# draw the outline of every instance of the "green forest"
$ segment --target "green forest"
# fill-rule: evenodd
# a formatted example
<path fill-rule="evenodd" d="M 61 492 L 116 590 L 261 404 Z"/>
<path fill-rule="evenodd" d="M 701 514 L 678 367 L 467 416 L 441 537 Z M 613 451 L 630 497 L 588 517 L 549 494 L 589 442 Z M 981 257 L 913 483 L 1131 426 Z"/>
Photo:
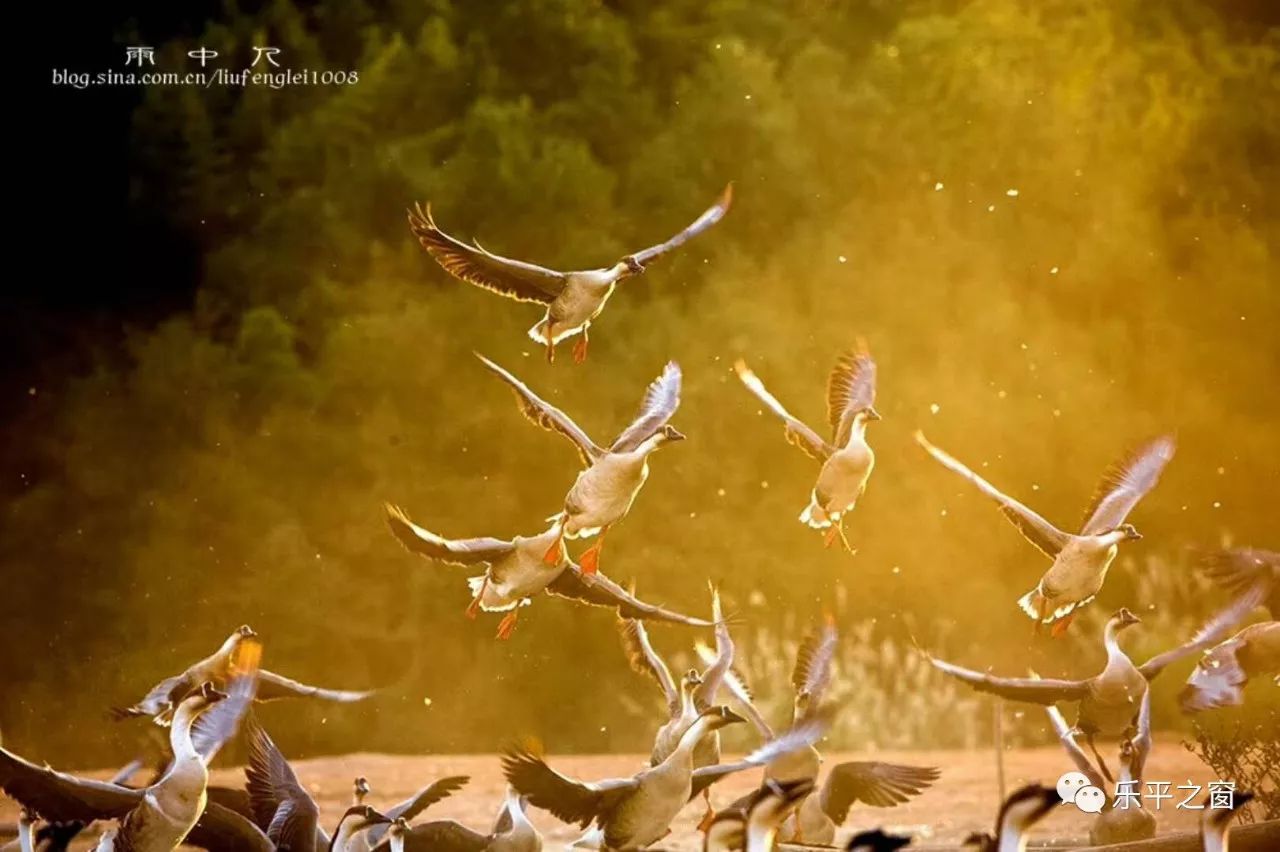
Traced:
<path fill-rule="evenodd" d="M 279 0 L 250 15 L 231 5 L 203 34 L 160 46 L 156 61 L 177 66 L 200 43 L 243 56 L 269 39 L 290 67 L 358 71 L 357 84 L 295 87 L 150 87 L 133 117 L 132 196 L 201 248 L 201 287 L 192 309 L 138 328 L 65 385 L 52 414 L 17 437 L 45 473 L 3 508 L 0 572 L 7 579 L 0 729 L 34 759 L 127 759 L 139 728 L 105 723 L 105 712 L 211 651 L 242 622 L 262 634 L 267 668 L 320 685 L 386 688 L 363 706 L 264 708 L 290 755 L 348 750 L 485 752 L 532 733 L 558 751 L 648 750 L 657 691 L 627 668 L 609 612 L 543 596 L 525 610 L 510 641 L 495 641 L 496 616 L 465 619 L 467 571 L 409 555 L 386 530 L 384 500 L 446 537 L 533 535 L 558 508 L 579 467 L 565 442 L 529 425 L 473 352 L 494 358 L 604 441 L 630 421 L 648 384 L 672 358 L 684 368 L 683 404 L 672 423 L 690 439 L 661 452 L 630 516 L 610 534 L 601 570 L 653 601 L 705 615 L 712 578 L 745 633 L 793 631 L 834 610 L 847 637 L 927 645 L 974 666 L 1084 676 L 1103 658 L 1095 621 L 1077 624 L 1070 640 L 1035 639 L 1015 603 L 1049 564 L 983 500 L 914 445 L 916 428 L 1064 528 L 1074 528 L 1103 469 L 1133 443 L 1164 431 L 1178 436 L 1177 458 L 1131 519 L 1146 539 L 1125 548 L 1093 610 L 1176 614 L 1126 638 L 1138 654 L 1187 638 L 1154 625 L 1192 626 L 1221 599 L 1197 594 L 1188 548 L 1231 542 L 1276 547 L 1280 403 L 1280 31 L 1234 26 L 1206 2 L 1117 0 L 622 0 L 350 1 L 308 11 Z M 589 360 L 548 363 L 525 332 L 540 312 L 452 280 L 416 243 L 404 211 L 429 200 L 440 227 L 502 254 L 568 270 L 604 265 L 681 229 L 732 180 L 735 204 L 722 223 L 621 286 L 592 330 Z M 827 372 L 837 355 L 863 337 L 880 366 L 875 475 L 847 525 L 853 556 L 796 522 L 817 471 L 732 374 L 742 357 L 797 416 L 822 426 Z M 658 625 L 653 641 L 673 656 L 710 632 Z M 1175 693 L 1184 665 L 1157 692 Z"/>

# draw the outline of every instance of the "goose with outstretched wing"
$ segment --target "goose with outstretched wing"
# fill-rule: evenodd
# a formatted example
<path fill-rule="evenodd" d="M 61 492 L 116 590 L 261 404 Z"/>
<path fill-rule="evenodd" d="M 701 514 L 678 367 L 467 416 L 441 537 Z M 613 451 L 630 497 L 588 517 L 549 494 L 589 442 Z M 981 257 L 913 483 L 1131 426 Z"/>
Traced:
<path fill-rule="evenodd" d="M 193 664 L 180 674 L 164 679 L 157 684 L 138 702 L 128 708 L 113 708 L 112 715 L 117 719 L 148 717 L 161 724 L 167 724 L 175 706 L 186 695 L 205 682 L 222 688 L 227 682 L 232 660 L 241 644 L 249 640 L 256 641 L 257 634 L 247 625 L 242 625 L 228 637 L 214 654 Z M 261 702 L 290 698 L 307 698 L 329 702 L 348 703 L 361 701 L 375 694 L 374 690 L 358 691 L 329 689 L 305 684 L 267 670 L 258 672 L 255 700 Z"/>
<path fill-rule="evenodd" d="M 855 347 L 841 354 L 829 374 L 827 386 L 827 408 L 831 437 L 829 442 L 803 422 L 789 413 L 743 360 L 736 361 L 734 369 L 742 383 L 771 411 L 784 422 L 786 439 L 822 465 L 808 503 L 798 519 L 812 528 L 825 530 L 825 545 L 830 546 L 838 535 L 847 550 L 853 551 L 843 531 L 843 517 L 853 509 L 865 490 L 875 462 L 875 456 L 867 441 L 867 424 L 881 418 L 874 406 L 876 391 L 876 365 L 863 341 Z"/>
<path fill-rule="evenodd" d="M 579 556 L 579 563 L 584 573 L 590 575 L 597 571 L 605 536 L 611 526 L 626 516 L 649 475 L 649 457 L 655 450 L 686 437 L 669 424 L 680 403 L 682 375 L 679 365 L 671 361 L 646 390 L 639 413 L 607 448 L 599 447 L 562 411 L 539 397 L 512 374 L 483 356 L 479 356 L 483 364 L 511 388 L 523 413 L 532 423 L 568 438 L 579 454 L 583 467 L 564 500 L 563 511 L 552 518 L 557 535 L 543 556 L 548 565 L 558 565 L 565 559 L 563 539 L 574 539 L 598 535 L 596 542 Z"/>
<path fill-rule="evenodd" d="M 1109 618 L 1104 628 L 1104 644 L 1107 660 L 1103 670 L 1094 676 L 1080 680 L 1000 677 L 955 665 L 926 655 L 934 667 L 980 691 L 1017 701 L 1046 705 L 1064 701 L 1079 702 L 1074 730 L 1085 736 L 1104 776 L 1110 780 L 1112 776 L 1097 749 L 1095 736 L 1134 737 L 1140 708 L 1148 691 L 1149 682 L 1171 664 L 1215 645 L 1257 602 L 1247 597 L 1233 602 L 1215 615 L 1187 642 L 1155 656 L 1140 665 L 1135 664 L 1119 644 L 1118 636 L 1141 620 L 1126 608 L 1122 608 Z"/>
<path fill-rule="evenodd" d="M 702 627 L 711 626 L 712 622 L 683 614 L 643 601 L 599 572 L 586 578 L 582 569 L 570 560 L 564 548 L 558 547 L 559 531 L 555 526 L 536 536 L 507 539 L 488 537 L 452 540 L 443 538 L 416 524 L 398 507 L 385 503 L 386 517 L 392 533 L 405 548 L 435 562 L 463 566 L 484 566 L 484 573 L 467 579 L 473 597 L 466 611 L 468 618 L 475 618 L 480 610 L 505 613 L 497 632 L 498 639 L 508 639 L 516 626 L 518 610 L 540 593 L 572 600 L 586 605 L 613 608 L 622 617 Z M 543 559 L 550 547 L 561 557 L 552 565 Z"/>
<path fill-rule="evenodd" d="M 587 355 L 589 327 L 602 311 L 620 281 L 644 271 L 649 263 L 684 244 L 722 219 L 732 203 L 732 184 L 728 184 L 714 204 L 683 230 L 668 240 L 628 255 L 606 268 L 563 272 L 494 254 L 476 243 L 469 245 L 449 235 L 436 225 L 429 206 L 415 206 L 408 214 L 410 228 L 424 249 L 450 274 L 460 280 L 514 300 L 544 305 L 546 312 L 543 318 L 529 330 L 529 337 L 546 348 L 548 362 L 553 361 L 556 344 L 575 334 L 582 336 L 574 348 L 574 360 L 580 364 Z"/>
<path fill-rule="evenodd" d="M 1080 534 L 1065 533 L 1023 504 L 1006 495 L 949 454 L 927 440 L 921 431 L 914 434 L 918 444 L 943 466 L 965 478 L 998 505 L 1000 513 L 1053 563 L 1034 588 L 1019 600 L 1019 606 L 1039 627 L 1052 624 L 1055 637 L 1064 633 L 1078 608 L 1093 600 L 1102 587 L 1121 542 L 1140 539 L 1141 535 L 1125 520 L 1140 500 L 1155 487 L 1164 469 L 1175 453 L 1174 438 L 1164 435 L 1137 446 L 1106 471 L 1096 491 Z"/>
<path fill-rule="evenodd" d="M 1241 547 L 1204 552 L 1199 556 L 1202 572 L 1216 584 L 1233 594 L 1243 595 L 1256 586 L 1262 586 L 1264 590 L 1262 605 L 1266 607 L 1272 619 L 1280 619 L 1280 553 L 1259 548 Z"/>

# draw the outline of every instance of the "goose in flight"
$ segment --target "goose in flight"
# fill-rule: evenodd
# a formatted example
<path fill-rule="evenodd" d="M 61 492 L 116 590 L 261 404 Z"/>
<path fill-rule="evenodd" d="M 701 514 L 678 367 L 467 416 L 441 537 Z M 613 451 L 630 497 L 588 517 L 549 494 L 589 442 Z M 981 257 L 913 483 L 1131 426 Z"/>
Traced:
<path fill-rule="evenodd" d="M 1258 584 L 1265 588 L 1262 605 L 1266 607 L 1273 619 L 1280 618 L 1280 553 L 1257 548 L 1245 547 L 1204 552 L 1200 559 L 1203 573 L 1216 584 L 1235 595 L 1244 594 Z"/>
<path fill-rule="evenodd" d="M 1029 830 L 1048 815 L 1062 801 L 1056 790 L 1036 784 L 1030 784 L 1015 791 L 1007 797 L 1001 806 L 997 820 L 996 835 L 979 834 L 971 835 L 964 845 L 976 845 L 981 852 L 1024 852 L 1027 846 Z"/>
<path fill-rule="evenodd" d="M 383 841 L 375 847 L 376 852 L 540 852 L 542 845 L 541 835 L 526 816 L 527 800 L 509 786 L 494 825 L 488 834 L 483 834 L 452 820 L 439 820 L 402 828 L 402 846 L 395 846 L 394 826 Z"/>
<path fill-rule="evenodd" d="M 938 778 L 937 768 L 902 765 L 876 761 L 849 761 L 832 767 L 821 787 L 816 787 L 821 768 L 822 757 L 814 745 L 785 754 L 765 768 L 765 780 L 783 781 L 808 780 L 816 789 L 817 795 L 804 794 L 796 799 L 798 807 L 786 816 L 779 835 L 784 843 L 830 845 L 853 805 L 859 801 L 874 807 L 894 807 L 921 793 Z M 792 674 L 793 700 L 792 724 L 797 725 L 812 717 L 823 707 L 831 679 L 838 636 L 833 620 L 828 616 L 818 631 L 809 633 L 799 647 Z M 773 731 L 752 705 L 750 693 L 740 675 L 732 671 L 726 681 L 729 690 L 747 710 L 747 715 L 765 740 L 773 739 Z M 742 806 L 746 799 L 740 799 L 734 806 Z"/>
<path fill-rule="evenodd" d="M 467 579 L 473 598 L 467 609 L 467 616 L 474 619 L 479 610 L 506 612 L 496 633 L 499 639 L 509 638 L 516 625 L 519 607 L 529 604 L 532 597 L 541 593 L 574 600 L 587 605 L 615 608 L 620 617 L 658 621 L 698 627 L 712 626 L 713 622 L 689 616 L 642 601 L 599 572 L 587 579 L 583 570 L 572 562 L 563 548 L 558 548 L 559 530 L 554 527 L 537 536 L 502 539 L 489 537 L 455 540 L 445 539 L 413 523 L 400 508 L 385 503 L 387 519 L 392 532 L 405 548 L 430 560 L 460 566 L 485 565 L 485 573 Z M 550 547 L 562 558 L 552 566 L 543 559 Z"/>
<path fill-rule="evenodd" d="M 169 738 L 173 756 L 159 781 L 139 789 L 81 778 L 34 765 L 0 747 L 0 788 L 27 810 L 52 823 L 70 822 L 117 821 L 99 842 L 98 850 L 128 850 L 132 852 L 170 852 L 189 834 L 206 808 L 209 764 L 220 748 L 234 735 L 253 700 L 261 649 L 256 642 L 241 642 L 231 661 L 226 693 L 206 682 L 181 699 L 172 715 Z"/>
<path fill-rule="evenodd" d="M 829 375 L 827 385 L 827 409 L 832 441 L 828 443 L 807 425 L 789 413 L 741 359 L 733 367 L 741 381 L 763 404 L 784 422 L 786 439 L 807 455 L 822 464 L 807 507 L 802 511 L 799 520 L 814 529 L 826 529 L 825 544 L 830 547 L 837 534 L 847 550 L 852 551 L 843 529 L 843 518 L 862 496 L 874 466 L 875 456 L 866 439 L 867 423 L 881 418 L 874 406 L 876 391 L 876 365 L 863 341 L 857 347 L 840 355 Z"/>
<path fill-rule="evenodd" d="M 542 756 L 527 748 L 511 748 L 503 755 L 503 770 L 510 785 L 527 797 L 532 805 L 549 811 L 559 819 L 585 827 L 595 822 L 601 833 L 603 850 L 641 849 L 659 841 L 670 832 L 670 824 L 687 802 L 707 787 L 730 774 L 766 764 L 780 754 L 813 743 L 825 730 L 825 719 L 789 731 L 738 762 L 695 768 L 692 757 L 698 744 L 713 731 L 744 720 L 724 706 L 708 709 L 683 735 L 678 746 L 662 763 L 648 768 L 631 777 L 584 783 L 560 774 L 547 765 Z"/>
<path fill-rule="evenodd" d="M 1280 621 L 1272 620 L 1251 624 L 1205 653 L 1191 673 L 1179 696 L 1183 712 L 1194 713 L 1216 708 L 1242 705 L 1244 701 L 1244 688 L 1251 679 L 1262 676 L 1271 676 L 1280 687 Z"/>
<path fill-rule="evenodd" d="M 434 222 L 429 203 L 425 209 L 418 205 L 408 213 L 410 228 L 425 250 L 449 273 L 460 280 L 515 300 L 545 305 L 545 316 L 529 330 L 529 337 L 546 348 L 548 362 L 554 361 L 555 345 L 578 332 L 582 336 L 574 348 L 574 360 L 580 364 L 587 355 L 589 326 L 603 310 L 618 283 L 628 277 L 642 273 L 650 262 L 685 243 L 721 220 L 732 203 L 732 184 L 728 184 L 714 204 L 682 231 L 664 242 L 625 256 L 610 267 L 587 270 L 563 272 L 493 254 L 477 244 L 468 245 L 443 232 Z"/>
<path fill-rule="evenodd" d="M 1104 807 L 1089 828 L 1090 845 L 1102 846 L 1148 839 L 1155 836 L 1156 820 L 1153 814 L 1142 806 L 1141 797 L 1143 791 L 1145 763 L 1150 753 L 1152 743 L 1150 722 L 1151 712 L 1151 698 L 1149 689 L 1141 702 L 1134 735 L 1121 740 L 1116 796 L 1108 798 Z M 1076 742 L 1072 731 L 1061 711 L 1049 704 L 1046 711 L 1057 735 L 1072 761 L 1086 777 L 1090 785 L 1105 790 L 1109 787 L 1105 778 Z M 1136 796 L 1120 798 L 1120 791 L 1132 792 Z"/>
<path fill-rule="evenodd" d="M 553 518 L 557 535 L 543 557 L 549 565 L 559 565 L 565 558 L 563 540 L 599 535 L 596 543 L 581 554 L 579 563 L 585 575 L 596 574 L 605 536 L 611 526 L 626 516 L 649 474 L 648 455 L 666 444 L 682 440 L 686 437 L 668 423 L 680 404 L 682 373 L 676 362 L 669 362 L 661 374 L 647 389 L 638 415 L 607 449 L 596 445 L 578 425 L 559 409 L 540 398 L 512 374 L 483 356 L 478 355 L 482 363 L 512 388 L 523 414 L 534 424 L 568 438 L 578 452 L 583 468 L 565 498 L 563 511 Z"/>
<path fill-rule="evenodd" d="M 715 815 L 704 836 L 703 850 L 742 850 L 746 852 L 773 852 L 777 847 L 780 829 L 784 820 L 802 798 L 809 795 L 813 787 L 812 780 L 801 779 L 785 782 L 767 780 L 756 790 L 744 799 L 741 807 L 732 807 Z"/>
<path fill-rule="evenodd" d="M 1157 483 L 1162 472 L 1175 453 L 1174 439 L 1164 435 L 1138 446 L 1106 470 L 1092 500 L 1080 535 L 1063 532 L 1028 507 L 1001 492 L 949 454 L 929 442 L 918 430 L 915 439 L 936 461 L 966 479 L 998 504 L 1000 513 L 1053 562 L 1035 588 L 1019 599 L 1019 606 L 1036 624 L 1037 632 L 1042 624 L 1053 624 L 1053 636 L 1063 634 L 1078 608 L 1092 600 L 1102 587 L 1120 542 L 1141 539 L 1139 532 L 1124 520 L 1138 503 Z"/>
<path fill-rule="evenodd" d="M 1122 608 L 1109 618 L 1103 630 L 1107 661 L 1102 671 L 1092 677 L 1079 680 L 999 677 L 965 668 L 926 655 L 933 666 L 978 690 L 1016 701 L 1048 705 L 1063 701 L 1079 702 L 1074 731 L 1084 734 L 1104 776 L 1110 781 L 1112 777 L 1096 747 L 1095 736 L 1134 737 L 1140 707 L 1147 693 L 1149 681 L 1171 664 L 1214 645 L 1257 601 L 1244 598 L 1233 603 L 1211 618 L 1190 641 L 1153 657 L 1141 665 L 1135 665 L 1119 644 L 1119 634 L 1141 620 L 1126 608 Z"/>
<path fill-rule="evenodd" d="M 138 703 L 126 708 L 112 708 L 113 718 L 151 717 L 161 724 L 166 724 L 176 704 L 185 695 L 206 681 L 218 687 L 225 684 L 231 662 L 241 644 L 247 640 L 254 640 L 257 635 L 249 626 L 243 625 L 231 634 L 214 654 L 193 664 L 180 674 L 164 679 L 154 686 Z M 262 702 L 288 698 L 311 698 L 330 702 L 348 703 L 360 701 L 373 695 L 374 691 L 352 691 L 327 689 L 304 684 L 266 670 L 258 672 L 256 701 Z"/>

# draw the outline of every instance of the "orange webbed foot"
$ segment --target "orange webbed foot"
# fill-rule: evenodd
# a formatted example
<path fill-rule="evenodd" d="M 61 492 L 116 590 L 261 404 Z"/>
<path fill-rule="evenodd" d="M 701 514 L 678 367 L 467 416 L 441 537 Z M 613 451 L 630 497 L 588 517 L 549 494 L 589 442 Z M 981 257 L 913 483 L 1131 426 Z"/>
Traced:
<path fill-rule="evenodd" d="M 1070 624 L 1074 617 L 1074 612 L 1064 616 L 1054 623 L 1051 629 L 1051 636 L 1054 638 L 1059 638 L 1065 634 Z"/>
<path fill-rule="evenodd" d="M 471 620 L 475 620 L 478 615 L 480 607 L 480 596 L 474 597 L 464 612 L 466 617 Z"/>
<path fill-rule="evenodd" d="M 516 626 L 518 617 L 518 612 L 514 610 L 504 616 L 499 625 L 496 636 L 497 640 L 506 640 L 510 638 Z"/>
<path fill-rule="evenodd" d="M 556 540 L 546 552 L 543 557 L 544 564 L 551 566 L 558 566 L 565 558 L 563 538 L 557 538 Z"/>
<path fill-rule="evenodd" d="M 584 575 L 593 575 L 597 573 L 599 569 L 600 552 L 602 548 L 601 542 L 598 542 L 581 554 L 579 564 Z"/>
<path fill-rule="evenodd" d="M 585 332 L 576 343 L 573 348 L 573 357 L 575 364 L 581 364 L 586 361 L 588 350 L 589 342 Z"/>
<path fill-rule="evenodd" d="M 825 533 L 823 539 L 824 547 L 828 549 L 832 547 L 838 535 L 838 530 L 833 524 Z"/>

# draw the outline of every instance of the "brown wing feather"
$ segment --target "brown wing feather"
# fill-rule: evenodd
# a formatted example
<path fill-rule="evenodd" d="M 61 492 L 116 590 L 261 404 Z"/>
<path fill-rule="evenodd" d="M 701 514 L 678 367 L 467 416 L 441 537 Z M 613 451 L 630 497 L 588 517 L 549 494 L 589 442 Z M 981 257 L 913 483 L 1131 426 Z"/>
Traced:
<path fill-rule="evenodd" d="M 650 384 L 646 390 L 638 416 L 617 438 L 609 449 L 613 452 L 627 452 L 633 450 L 667 424 L 679 406 L 682 381 L 682 373 L 678 364 L 673 361 L 666 364 L 662 374 Z"/>
<path fill-rule="evenodd" d="M 455 540 L 445 539 L 415 524 L 401 508 L 389 503 L 383 503 L 390 531 L 407 550 L 433 560 L 455 565 L 465 566 L 483 562 L 493 562 L 509 554 L 514 548 L 514 542 L 489 537 Z"/>
<path fill-rule="evenodd" d="M 562 775 L 549 767 L 541 757 L 524 748 L 517 747 L 506 750 L 502 757 L 503 772 L 508 782 L 521 794 L 528 797 L 530 803 L 549 812 L 564 822 L 575 823 L 585 827 L 609 809 L 609 799 L 624 785 L 634 789 L 635 781 L 607 782 L 609 786 L 603 789 L 597 785 L 589 785 Z"/>
<path fill-rule="evenodd" d="M 539 266 L 499 256 L 477 246 L 468 245 L 450 236 L 438 228 L 434 222 L 429 204 L 425 209 L 416 204 L 408 213 L 410 228 L 426 251 L 450 274 L 462 281 L 519 301 L 550 304 L 564 288 L 565 277 L 562 273 Z"/>
<path fill-rule="evenodd" d="M 704 231 L 721 220 L 732 204 L 733 186 L 732 181 L 725 188 L 714 204 L 700 215 L 696 220 L 676 235 L 662 243 L 650 247 L 630 255 L 642 266 L 681 245 Z"/>
<path fill-rule="evenodd" d="M 872 407 L 875 399 L 876 385 L 876 365 L 862 340 L 858 346 L 841 354 L 837 360 L 829 376 L 827 388 L 828 418 L 834 446 L 843 447 L 848 443 L 854 416 L 859 412 Z"/>
<path fill-rule="evenodd" d="M 640 674 L 653 679 L 659 686 L 663 693 L 670 715 L 674 717 L 679 714 L 681 707 L 680 695 L 668 667 L 652 647 L 649 641 L 646 629 L 640 620 L 618 617 L 617 628 L 627 660 L 633 670 Z"/>
<path fill-rule="evenodd" d="M 839 764 L 833 768 L 821 792 L 820 803 L 824 812 L 838 825 L 844 822 L 852 805 L 859 801 L 875 807 L 891 807 L 904 803 L 931 785 L 939 776 L 939 769 L 932 767 L 918 767 L 871 761 L 859 761 Z"/>

